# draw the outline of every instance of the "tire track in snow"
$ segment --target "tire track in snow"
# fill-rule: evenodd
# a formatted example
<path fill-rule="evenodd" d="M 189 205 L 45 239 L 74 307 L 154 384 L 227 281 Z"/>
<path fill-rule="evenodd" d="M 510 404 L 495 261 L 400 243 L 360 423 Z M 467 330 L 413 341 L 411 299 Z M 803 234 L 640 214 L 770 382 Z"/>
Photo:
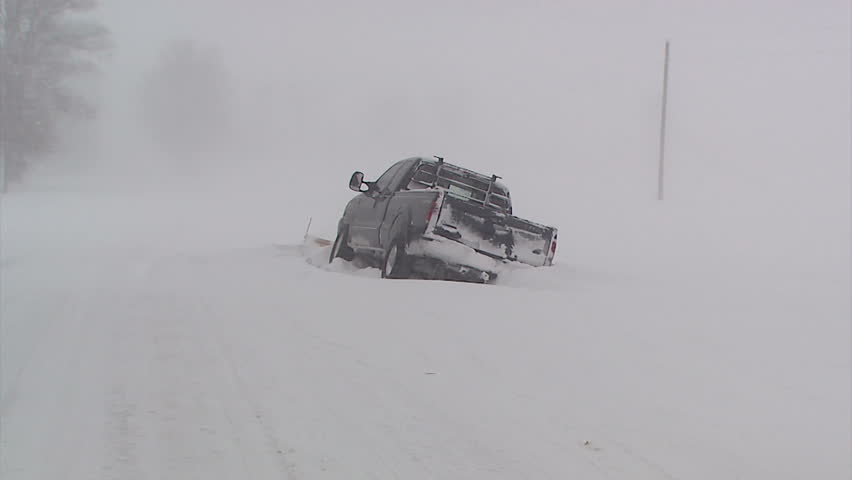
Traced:
<path fill-rule="evenodd" d="M 138 415 L 137 404 L 128 388 L 127 381 L 134 376 L 128 375 L 133 371 L 130 356 L 139 353 L 126 339 L 132 338 L 132 333 L 127 330 L 127 320 L 115 316 L 111 325 L 105 326 L 110 335 L 104 343 L 106 354 L 104 359 L 110 366 L 111 371 L 108 383 L 104 385 L 106 437 L 106 447 L 107 457 L 104 464 L 105 477 L 120 480 L 129 480 L 145 478 L 137 468 L 138 454 L 137 450 L 139 435 L 133 424 L 134 418 Z"/>
<path fill-rule="evenodd" d="M 205 325 L 194 303 L 179 286 L 171 283 L 167 271 L 160 271 L 153 279 L 165 287 L 156 297 L 157 304 L 168 306 L 161 311 L 149 310 L 150 317 L 145 323 L 148 327 L 146 338 L 152 343 L 145 348 L 153 347 L 153 356 L 156 387 L 150 400 L 156 409 L 153 438 L 162 440 L 157 451 L 157 459 L 160 463 L 158 474 L 178 478 L 199 476 L 207 478 L 253 478 L 243 450 L 235 448 L 235 439 L 239 439 L 238 432 L 233 431 L 234 423 L 228 416 L 227 399 L 222 399 L 222 391 L 212 386 L 220 373 L 205 355 L 203 343 Z"/>
<path fill-rule="evenodd" d="M 89 316 L 87 308 L 96 292 L 85 289 L 73 297 L 63 297 L 63 309 L 56 311 L 50 321 L 39 328 L 25 368 L 20 371 L 12 397 L 7 397 L 6 409 L 2 414 L 2 435 L 0 475 L 5 479 L 54 478 L 93 478 L 100 475 L 103 458 L 101 422 L 96 421 L 102 418 L 105 406 L 101 403 L 103 388 L 101 349 L 86 348 L 93 340 L 98 341 L 102 338 L 101 323 Z M 45 452 L 50 452 L 50 461 L 45 461 Z"/>
<path fill-rule="evenodd" d="M 11 301 L 6 298 L 9 288 L 8 279 L 4 277 L 0 297 L 0 356 L 2 356 L 3 389 L 0 393 L 0 417 L 5 417 L 11 412 L 17 400 L 20 386 L 27 372 L 35 368 L 32 364 L 38 361 L 39 357 L 42 353 L 44 344 L 48 342 L 57 329 L 61 329 L 62 325 L 56 325 L 63 315 L 67 315 L 77 306 L 67 293 L 63 298 L 61 305 L 52 310 L 48 309 L 40 315 L 30 314 L 28 319 L 13 317 L 10 306 L 16 306 L 27 297 L 17 295 Z M 8 343 L 12 339 L 9 329 L 10 320 L 14 322 L 28 322 L 33 329 L 31 324 L 39 321 L 43 323 L 29 333 L 34 337 L 28 342 L 23 338 L 14 338 L 16 350 L 21 348 L 21 344 L 30 345 L 23 349 L 23 353 L 16 354 L 21 358 L 17 359 L 18 366 L 13 373 L 7 372 L 8 352 L 14 347 Z M 17 307 L 22 311 L 45 309 L 52 304 L 36 300 L 32 300 L 39 305 Z"/>
<path fill-rule="evenodd" d="M 287 458 L 285 449 L 276 431 L 266 420 L 266 413 L 257 401 L 254 393 L 225 347 L 224 336 L 222 332 L 222 320 L 209 305 L 206 299 L 201 298 L 202 310 L 206 312 L 214 325 L 210 325 L 212 330 L 210 339 L 215 356 L 223 363 L 223 369 L 232 393 L 236 393 L 247 408 L 248 415 L 252 417 L 252 421 L 263 437 L 267 452 L 267 457 L 274 457 L 277 468 L 277 473 L 282 474 L 286 480 L 296 480 L 300 478 L 296 466 L 290 463 Z M 237 430 L 233 420 L 229 414 L 228 418 L 233 430 Z M 269 472 L 253 478 L 268 478 Z M 245 417 L 246 413 L 241 416 Z"/>
<path fill-rule="evenodd" d="M 186 278 L 183 268 L 190 264 L 192 276 L 205 275 L 215 278 L 215 272 L 208 270 L 214 267 L 202 258 L 188 257 L 173 257 L 156 269 L 158 281 L 165 283 L 170 291 L 181 291 L 180 308 L 174 309 L 183 312 L 177 325 L 173 325 L 175 341 L 181 348 L 167 348 L 178 356 L 180 365 L 195 365 L 196 368 L 179 373 L 175 378 L 194 378 L 190 391 L 196 398 L 193 403 L 205 403 L 205 415 L 219 420 L 211 427 L 225 456 L 236 457 L 240 472 L 239 478 L 260 479 L 273 478 L 298 479 L 296 467 L 287 460 L 285 448 L 275 430 L 266 420 L 266 416 L 250 386 L 228 352 L 221 328 L 224 321 L 236 319 L 223 318 L 220 310 L 211 302 L 214 298 L 221 302 L 223 298 L 215 288 L 195 291 L 180 287 L 187 282 L 192 283 L 194 278 Z"/>

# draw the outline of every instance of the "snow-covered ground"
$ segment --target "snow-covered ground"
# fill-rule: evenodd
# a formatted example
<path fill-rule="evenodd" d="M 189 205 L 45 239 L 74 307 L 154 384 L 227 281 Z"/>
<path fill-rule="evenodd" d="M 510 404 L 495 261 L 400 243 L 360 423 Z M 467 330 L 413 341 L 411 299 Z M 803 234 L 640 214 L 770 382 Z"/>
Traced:
<path fill-rule="evenodd" d="M 305 479 L 847 480 L 852 477 L 852 279 L 852 200 L 851 191 L 849 0 L 716 2 L 709 1 L 435 2 L 253 2 L 147 0 L 103 2 L 100 11 L 116 47 L 97 88 L 101 106 L 95 123 L 60 127 L 67 144 L 0 199 L 0 479 Z M 301 245 L 309 217 L 312 235 L 330 238 L 351 191 L 345 186 L 354 169 L 374 181 L 394 160 L 428 154 L 501 178 L 511 190 L 516 215 L 560 228 L 555 266 L 509 272 L 494 285 L 381 280 L 377 270 L 326 262 L 325 248 Z M 184 36 L 221 51 L 233 81 L 233 129 L 220 146 L 202 145 L 192 155 L 166 154 L 142 122 L 139 89 L 165 44 Z M 671 39 L 664 203 L 655 201 L 664 39 Z"/>
<path fill-rule="evenodd" d="M 377 270 L 323 262 L 328 248 L 300 245 L 307 215 L 324 215 L 315 233 L 327 237 L 339 211 L 306 208 L 293 201 L 287 209 L 260 207 L 276 200 L 255 192 L 253 213 L 226 195 L 33 192 L 13 192 L 2 201 L 2 278 L 0 356 L 0 476 L 5 480 L 62 478 L 513 479 L 842 479 L 850 477 L 850 274 L 848 225 L 840 224 L 846 205 L 827 221 L 787 210 L 775 220 L 766 212 L 669 204 L 587 205 L 557 217 L 562 239 L 556 267 L 515 271 L 493 286 L 380 279 Z"/>

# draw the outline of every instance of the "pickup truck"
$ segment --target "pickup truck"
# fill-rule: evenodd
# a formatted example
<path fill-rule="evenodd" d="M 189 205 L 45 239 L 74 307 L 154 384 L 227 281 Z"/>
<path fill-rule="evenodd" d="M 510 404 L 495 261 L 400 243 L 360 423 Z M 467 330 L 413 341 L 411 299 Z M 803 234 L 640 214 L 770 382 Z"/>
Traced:
<path fill-rule="evenodd" d="M 352 173 L 348 188 L 360 193 L 349 201 L 338 224 L 337 234 L 329 257 L 329 264 L 339 257 L 348 262 L 357 256 L 380 268 L 382 278 L 425 278 L 492 283 L 505 266 L 514 262 L 536 267 L 552 265 L 557 246 L 557 229 L 514 216 L 509 191 L 496 175 L 487 176 L 446 162 L 440 157 L 413 157 L 396 162 L 374 181 L 364 181 L 364 174 L 359 171 Z"/>

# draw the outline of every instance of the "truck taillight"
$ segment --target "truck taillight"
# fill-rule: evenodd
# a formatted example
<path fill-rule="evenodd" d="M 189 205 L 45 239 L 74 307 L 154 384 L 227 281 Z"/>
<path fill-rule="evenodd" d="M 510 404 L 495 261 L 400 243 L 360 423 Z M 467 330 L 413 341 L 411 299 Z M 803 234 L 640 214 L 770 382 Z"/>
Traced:
<path fill-rule="evenodd" d="M 431 220 L 437 210 L 439 196 L 436 196 L 433 200 L 430 206 L 428 213 L 427 214 L 426 221 L 427 225 Z"/>
<path fill-rule="evenodd" d="M 557 246 L 557 242 L 555 237 L 552 241 L 551 246 L 551 253 L 554 254 L 555 254 Z"/>

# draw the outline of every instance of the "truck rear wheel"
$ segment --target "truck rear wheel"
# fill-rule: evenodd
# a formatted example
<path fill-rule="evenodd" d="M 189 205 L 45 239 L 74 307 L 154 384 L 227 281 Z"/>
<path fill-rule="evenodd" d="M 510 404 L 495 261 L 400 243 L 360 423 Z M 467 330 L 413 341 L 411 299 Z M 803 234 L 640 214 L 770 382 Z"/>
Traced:
<path fill-rule="evenodd" d="M 409 267 L 409 262 L 405 252 L 405 242 L 401 239 L 397 239 L 390 245 L 385 254 L 381 272 L 382 278 L 408 278 L 410 274 Z"/>
<path fill-rule="evenodd" d="M 348 227 L 343 227 L 339 231 L 333 244 L 329 258 L 329 263 L 332 263 L 335 258 L 341 258 L 346 261 L 352 261 L 355 255 L 353 250 L 348 244 Z"/>

